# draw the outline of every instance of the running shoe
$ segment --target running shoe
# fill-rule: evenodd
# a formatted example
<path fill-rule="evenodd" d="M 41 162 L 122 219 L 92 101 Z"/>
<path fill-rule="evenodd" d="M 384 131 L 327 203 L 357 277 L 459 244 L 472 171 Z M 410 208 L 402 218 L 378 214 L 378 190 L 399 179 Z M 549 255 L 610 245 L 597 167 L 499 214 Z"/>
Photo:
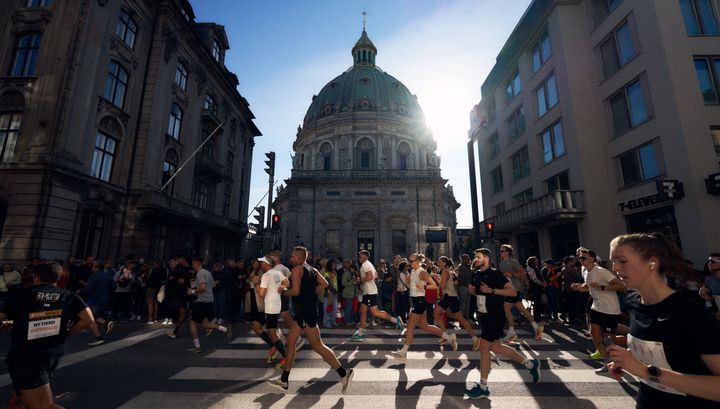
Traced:
<path fill-rule="evenodd" d="M 450 340 L 451 346 L 453 351 L 457 351 L 458 348 L 457 337 L 454 333 L 450 335 Z"/>
<path fill-rule="evenodd" d="M 269 349 L 268 354 L 267 361 L 266 359 L 267 364 L 272 364 L 270 363 L 274 362 L 278 355 L 280 354 L 276 347 L 275 348 L 274 346 Z"/>
<path fill-rule="evenodd" d="M 296 352 L 300 350 L 305 344 L 305 342 L 304 338 L 299 338 L 296 344 Z"/>
<path fill-rule="evenodd" d="M 152 320 L 148 320 L 144 323 L 148 325 L 154 324 L 157 322 Z"/>
<path fill-rule="evenodd" d="M 595 371 L 596 374 L 601 375 L 609 375 L 609 369 L 607 364 L 604 364 L 602 367 L 596 370 Z"/>
<path fill-rule="evenodd" d="M 470 399 L 474 399 L 489 398 L 490 393 L 489 389 L 483 389 L 479 383 L 475 383 L 477 384 L 471 389 L 465 391 L 465 393 Z"/>
<path fill-rule="evenodd" d="M 395 351 L 391 352 L 391 356 L 398 359 L 405 359 L 407 356 L 407 352 L 406 352 L 402 350 L 397 350 L 399 351 Z"/>
<path fill-rule="evenodd" d="M 106 328 L 105 335 L 108 336 L 113 333 L 114 327 L 114 321 L 107 321 L 106 324 Z"/>
<path fill-rule="evenodd" d="M 442 336 L 438 339 L 438 344 L 441 345 L 443 345 L 447 344 L 448 341 L 449 340 Z"/>
<path fill-rule="evenodd" d="M 202 348 L 198 347 L 194 347 L 192 351 L 197 354 L 199 354 L 203 352 Z"/>
<path fill-rule="evenodd" d="M 269 379 L 267 381 L 268 385 L 269 384 L 277 387 L 285 391 L 287 391 L 289 388 L 288 382 L 283 382 L 280 377 Z"/>
<path fill-rule="evenodd" d="M 170 331 L 171 332 L 167 332 L 166 335 L 168 337 L 171 339 L 176 339 L 177 337 L 177 336 L 174 332 Z"/>
<path fill-rule="evenodd" d="M 533 364 L 532 368 L 528 369 L 531 375 L 532 375 L 532 379 L 534 384 L 538 383 L 540 379 L 540 369 L 541 371 L 540 361 L 536 359 L 532 359 L 529 361 Z"/>
<path fill-rule="evenodd" d="M 509 331 L 506 335 L 506 336 L 502 338 L 502 341 L 505 342 L 512 342 L 516 341 L 518 337 L 516 333 L 513 331 Z"/>
<path fill-rule="evenodd" d="M 398 329 L 401 331 L 403 331 L 405 327 L 405 326 L 400 316 L 398 316 L 395 318 L 396 324 L 396 329 Z"/>
<path fill-rule="evenodd" d="M 342 389 L 342 393 L 345 394 L 347 390 L 348 390 L 354 374 L 354 370 L 349 368 L 346 372 L 346 376 L 342 378 L 341 379 Z"/>
<path fill-rule="evenodd" d="M 363 342 L 364 340 L 364 336 L 356 332 L 350 338 L 351 341 L 356 342 Z"/>
<path fill-rule="evenodd" d="M 542 340 L 542 336 L 544 331 L 544 325 L 538 325 L 538 327 L 535 334 L 535 340 L 538 341 Z"/>
<path fill-rule="evenodd" d="M 406 335 L 407 331 L 407 327 L 404 327 L 400 334 L 400 335 L 404 337 Z"/>
<path fill-rule="evenodd" d="M 286 360 L 284 359 L 282 359 L 279 363 L 275 365 L 275 368 L 278 369 L 284 370 L 286 365 Z"/>
<path fill-rule="evenodd" d="M 604 358 L 600 352 L 601 351 L 596 350 L 596 351 L 590 354 L 589 353 L 589 358 L 595 360 L 600 360 Z"/>
<path fill-rule="evenodd" d="M 87 346 L 98 346 L 104 343 L 106 341 L 101 337 L 97 337 L 92 340 L 93 341 L 88 342 Z"/>

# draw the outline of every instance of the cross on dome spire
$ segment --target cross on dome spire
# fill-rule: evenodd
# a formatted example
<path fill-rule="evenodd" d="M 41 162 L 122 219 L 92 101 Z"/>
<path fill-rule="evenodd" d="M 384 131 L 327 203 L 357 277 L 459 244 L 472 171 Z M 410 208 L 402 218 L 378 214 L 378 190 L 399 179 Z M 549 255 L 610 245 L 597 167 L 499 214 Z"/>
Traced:
<path fill-rule="evenodd" d="M 366 31 L 366 21 L 367 11 L 362 11 L 363 21 L 363 28 L 361 36 L 352 49 L 352 53 L 354 61 L 354 65 L 368 65 L 375 66 L 375 58 L 377 54 L 377 49 L 369 38 Z"/>

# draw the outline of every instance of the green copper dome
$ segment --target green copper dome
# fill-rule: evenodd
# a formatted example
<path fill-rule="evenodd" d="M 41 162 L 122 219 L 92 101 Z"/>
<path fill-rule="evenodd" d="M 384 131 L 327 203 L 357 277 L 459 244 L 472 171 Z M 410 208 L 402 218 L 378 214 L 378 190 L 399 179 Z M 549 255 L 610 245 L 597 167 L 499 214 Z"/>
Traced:
<path fill-rule="evenodd" d="M 410 118 L 422 115 L 422 111 L 417 102 L 415 96 L 411 94 L 407 87 L 394 77 L 386 73 L 375 65 L 376 48 L 364 29 L 362 34 L 352 50 L 354 64 L 351 68 L 328 83 L 322 89 L 313 99 L 304 119 L 305 125 L 313 121 L 338 114 L 362 111 L 372 111 L 396 114 L 400 116 Z"/>

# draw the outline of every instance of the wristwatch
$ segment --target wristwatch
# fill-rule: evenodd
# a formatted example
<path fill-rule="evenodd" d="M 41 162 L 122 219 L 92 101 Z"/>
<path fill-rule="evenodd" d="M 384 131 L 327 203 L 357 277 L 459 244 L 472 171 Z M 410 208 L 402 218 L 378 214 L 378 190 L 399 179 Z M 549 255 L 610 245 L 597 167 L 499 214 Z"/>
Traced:
<path fill-rule="evenodd" d="M 649 381 L 655 382 L 656 383 L 660 383 L 661 369 L 655 366 L 650 365 L 647 369 L 647 370 L 649 377 Z"/>
<path fill-rule="evenodd" d="M 496 293 L 496 289 L 492 288 L 494 289 L 491 289 L 491 294 L 495 294 Z"/>

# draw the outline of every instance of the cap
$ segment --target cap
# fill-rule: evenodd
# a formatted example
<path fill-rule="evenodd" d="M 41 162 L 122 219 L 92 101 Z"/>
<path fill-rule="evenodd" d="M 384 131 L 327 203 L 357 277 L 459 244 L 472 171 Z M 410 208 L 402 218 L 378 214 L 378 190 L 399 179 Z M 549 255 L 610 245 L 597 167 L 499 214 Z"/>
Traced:
<path fill-rule="evenodd" d="M 269 264 L 273 264 L 265 257 L 263 257 L 256 259 L 260 262 L 264 262 Z"/>

